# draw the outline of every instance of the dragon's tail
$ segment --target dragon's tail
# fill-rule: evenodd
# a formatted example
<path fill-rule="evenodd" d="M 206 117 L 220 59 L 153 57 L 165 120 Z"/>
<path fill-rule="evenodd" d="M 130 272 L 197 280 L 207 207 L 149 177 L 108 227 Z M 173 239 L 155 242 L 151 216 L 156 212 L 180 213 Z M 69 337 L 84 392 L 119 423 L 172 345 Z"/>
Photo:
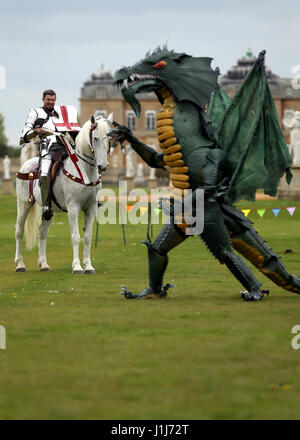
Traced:
<path fill-rule="evenodd" d="M 287 290 L 300 294 L 300 279 L 294 275 L 290 274 L 279 260 L 279 256 L 273 252 L 271 248 L 267 246 L 263 239 L 258 235 L 254 229 L 252 229 L 231 236 L 232 244 L 235 250 L 247 259 L 257 268 L 277 285 Z"/>

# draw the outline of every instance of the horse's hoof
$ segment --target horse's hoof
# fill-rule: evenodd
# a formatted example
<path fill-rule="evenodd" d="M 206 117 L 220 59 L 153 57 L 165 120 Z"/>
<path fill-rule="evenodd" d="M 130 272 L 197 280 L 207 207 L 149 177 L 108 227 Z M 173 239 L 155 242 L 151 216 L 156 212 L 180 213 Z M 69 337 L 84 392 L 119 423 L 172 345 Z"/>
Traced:
<path fill-rule="evenodd" d="M 77 274 L 81 275 L 85 273 L 84 272 L 83 270 L 73 270 L 72 272 L 73 274 Z"/>
<path fill-rule="evenodd" d="M 50 267 L 42 267 L 44 268 L 40 268 L 41 273 L 42 272 L 46 272 L 50 271 Z"/>
<path fill-rule="evenodd" d="M 26 268 L 24 267 L 18 267 L 20 268 L 16 268 L 16 272 L 26 272 Z"/>
<path fill-rule="evenodd" d="M 96 274 L 96 272 L 93 268 L 92 270 L 86 270 L 85 269 L 84 274 Z"/>

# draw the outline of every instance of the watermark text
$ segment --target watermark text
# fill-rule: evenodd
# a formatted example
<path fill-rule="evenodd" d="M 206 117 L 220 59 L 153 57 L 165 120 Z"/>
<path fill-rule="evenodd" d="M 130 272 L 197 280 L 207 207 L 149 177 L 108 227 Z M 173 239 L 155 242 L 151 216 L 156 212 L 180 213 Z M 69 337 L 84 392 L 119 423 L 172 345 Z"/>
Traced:
<path fill-rule="evenodd" d="M 123 225 L 128 223 L 136 225 L 139 224 L 159 224 L 160 220 L 164 224 L 171 224 L 184 225 L 186 235 L 199 235 L 203 232 L 204 224 L 204 190 L 200 188 L 195 190 L 188 189 L 184 191 L 184 195 L 180 192 L 174 192 L 168 189 L 152 189 L 150 195 L 143 188 L 136 188 L 127 192 L 127 181 L 120 181 L 117 195 L 113 189 L 103 188 L 98 192 L 98 201 L 102 204 L 97 213 L 97 220 L 99 224 L 103 225 L 107 223 L 114 224 L 118 223 Z"/>
<path fill-rule="evenodd" d="M 294 350 L 298 350 L 300 347 L 300 341 L 299 343 L 300 337 L 300 325 L 294 325 L 291 332 L 293 333 L 291 334 L 295 334 L 297 335 L 293 337 L 291 343 L 291 345 Z"/>
<path fill-rule="evenodd" d="M 0 65 L 0 89 L 4 90 L 5 88 L 6 90 L 6 71 L 4 66 L 2 65 Z"/>
<path fill-rule="evenodd" d="M 0 325 L 0 350 L 5 350 L 6 348 L 6 330 L 4 326 L 2 325 Z"/>

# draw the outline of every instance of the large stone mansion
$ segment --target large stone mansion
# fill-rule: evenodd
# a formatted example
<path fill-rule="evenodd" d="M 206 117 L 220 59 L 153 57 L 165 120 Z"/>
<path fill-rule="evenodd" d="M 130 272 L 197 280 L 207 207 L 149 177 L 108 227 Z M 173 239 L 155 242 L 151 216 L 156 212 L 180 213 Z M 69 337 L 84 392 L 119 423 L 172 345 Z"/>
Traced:
<path fill-rule="evenodd" d="M 154 147 L 159 150 L 156 134 L 156 114 L 160 109 L 161 105 L 154 94 L 139 95 L 139 100 L 142 106 L 141 117 L 137 118 L 129 105 L 124 99 L 121 93 L 114 84 L 111 72 L 103 69 L 92 74 L 90 78 L 86 81 L 81 89 L 80 104 L 80 115 L 81 121 L 87 120 L 92 114 L 108 116 L 109 113 L 113 112 L 113 117 L 118 123 L 126 125 L 135 132 L 136 136 L 145 143 Z M 282 120 L 285 110 L 291 109 L 296 110 L 300 110 L 300 88 L 297 90 L 292 87 L 291 79 L 281 78 L 270 71 L 270 69 L 266 68 L 267 77 L 278 115 L 287 143 L 289 143 L 289 133 L 284 131 Z M 238 60 L 236 65 L 231 68 L 224 76 L 221 76 L 219 81 L 223 88 L 230 97 L 233 97 L 245 77 L 255 61 L 255 58 L 249 49 L 245 56 Z M 125 172 L 125 154 L 124 156 L 118 147 L 110 160 L 109 175 L 114 168 L 114 174 L 118 174 L 121 177 Z M 142 163 L 141 159 L 137 157 L 137 164 Z M 147 170 L 144 164 L 144 170 Z"/>

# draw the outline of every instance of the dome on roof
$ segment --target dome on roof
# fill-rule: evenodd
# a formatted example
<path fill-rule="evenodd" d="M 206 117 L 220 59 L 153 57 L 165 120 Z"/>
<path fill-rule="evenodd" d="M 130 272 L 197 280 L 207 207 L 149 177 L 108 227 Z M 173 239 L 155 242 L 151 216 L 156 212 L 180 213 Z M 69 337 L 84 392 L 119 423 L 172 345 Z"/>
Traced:
<path fill-rule="evenodd" d="M 91 79 L 93 80 L 108 81 L 112 81 L 113 79 L 111 71 L 107 70 L 102 70 L 102 69 L 95 72 L 91 75 Z"/>
<path fill-rule="evenodd" d="M 236 81 L 242 81 L 247 75 L 256 61 L 256 57 L 255 57 L 252 52 L 250 48 L 242 58 L 238 59 L 237 64 L 229 69 L 226 75 L 223 76 L 224 80 L 235 82 Z M 268 80 L 276 80 L 277 76 L 274 74 L 272 72 L 269 68 L 265 67 L 266 76 Z"/>

